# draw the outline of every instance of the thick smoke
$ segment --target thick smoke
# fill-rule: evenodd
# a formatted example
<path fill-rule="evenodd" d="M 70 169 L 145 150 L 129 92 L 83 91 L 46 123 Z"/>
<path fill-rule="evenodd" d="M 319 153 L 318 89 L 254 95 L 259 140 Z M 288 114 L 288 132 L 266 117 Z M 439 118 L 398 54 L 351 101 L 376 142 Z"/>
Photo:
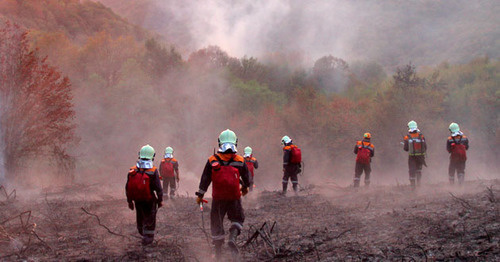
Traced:
<path fill-rule="evenodd" d="M 376 61 L 392 69 L 411 60 L 418 65 L 439 63 L 443 61 L 461 62 L 480 55 L 498 56 L 500 48 L 498 41 L 500 17 L 496 15 L 500 10 L 500 6 L 494 1 L 413 1 L 409 2 L 393 1 L 286 1 L 214 1 L 153 0 L 143 4 L 149 6 L 149 11 L 138 21 L 132 21 L 163 34 L 167 41 L 174 43 L 188 52 L 210 45 L 217 45 L 233 56 L 241 57 L 245 55 L 261 57 L 274 52 L 301 51 L 312 61 L 330 53 L 348 61 L 359 60 L 369 60 Z M 116 7 L 124 5 L 112 0 L 103 0 L 104 3 Z M 484 30 L 491 31 L 487 36 L 479 41 L 479 37 L 486 35 Z M 127 16 L 131 13 L 122 10 L 123 15 Z"/>

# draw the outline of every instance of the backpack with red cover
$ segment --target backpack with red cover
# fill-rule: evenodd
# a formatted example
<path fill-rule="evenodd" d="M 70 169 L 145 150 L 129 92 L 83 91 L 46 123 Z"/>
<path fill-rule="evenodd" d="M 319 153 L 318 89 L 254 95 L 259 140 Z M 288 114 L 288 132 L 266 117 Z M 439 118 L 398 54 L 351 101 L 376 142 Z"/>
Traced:
<path fill-rule="evenodd" d="M 423 145 L 424 143 L 423 135 L 420 133 L 419 132 L 417 137 L 412 137 L 410 133 L 408 136 L 409 150 L 410 155 L 424 155 L 425 153 L 425 149 Z"/>
<path fill-rule="evenodd" d="M 162 159 L 161 163 L 160 164 L 160 175 L 163 177 L 175 177 L 174 170 L 174 165 L 172 160 Z"/>
<path fill-rule="evenodd" d="M 233 157 L 227 162 L 222 161 L 218 155 L 214 155 L 217 161 L 212 162 L 212 182 L 213 188 L 212 193 L 213 199 L 222 200 L 235 200 L 240 199 L 241 195 L 240 190 L 240 177 L 239 170 L 235 167 L 230 164 L 233 163 Z"/>
<path fill-rule="evenodd" d="M 250 159 L 252 158 L 248 158 L 248 161 L 245 157 L 245 163 L 247 166 L 249 172 L 252 176 L 253 178 L 254 174 L 254 162 Z"/>
<path fill-rule="evenodd" d="M 301 149 L 299 148 L 295 145 L 291 145 L 290 159 L 290 163 L 297 164 L 301 163 L 302 159 L 301 154 Z"/>
<path fill-rule="evenodd" d="M 148 174 L 147 170 L 141 171 L 136 168 L 129 170 L 128 179 L 126 191 L 127 197 L 128 198 L 135 201 L 149 201 L 153 198 L 151 193 L 150 186 L 150 178 Z"/>
<path fill-rule="evenodd" d="M 467 160 L 466 151 L 466 146 L 460 142 L 462 142 L 462 136 L 458 142 L 453 138 L 454 143 L 451 144 L 451 158 L 454 160 L 465 161 Z"/>
<path fill-rule="evenodd" d="M 370 144 L 366 145 L 362 142 L 361 141 L 361 145 L 358 145 L 358 150 L 356 160 L 356 162 L 363 164 L 369 164 L 371 161 L 371 151 L 369 148 Z"/>

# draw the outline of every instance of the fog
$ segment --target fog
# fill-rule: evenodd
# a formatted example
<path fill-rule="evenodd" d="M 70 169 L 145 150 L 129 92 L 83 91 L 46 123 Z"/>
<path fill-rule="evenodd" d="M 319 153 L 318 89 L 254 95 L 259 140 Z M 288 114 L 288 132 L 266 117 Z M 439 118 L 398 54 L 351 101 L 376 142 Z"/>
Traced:
<path fill-rule="evenodd" d="M 249 56 L 262 57 L 274 52 L 301 52 L 307 58 L 305 62 L 310 64 L 323 55 L 332 54 L 348 61 L 359 60 L 376 61 L 391 69 L 411 61 L 419 65 L 437 64 L 443 61 L 456 62 L 463 62 L 480 55 L 498 56 L 500 48 L 498 40 L 500 18 L 498 14 L 500 7 L 495 1 L 486 0 L 478 1 L 376 1 L 293 1 L 289 0 L 269 1 L 262 0 L 254 1 L 194 1 L 158 0 L 146 1 L 138 5 L 148 10 L 139 17 L 133 15 L 131 8 L 125 9 L 127 1 L 102 0 L 102 2 L 116 8 L 117 12 L 127 17 L 133 22 L 161 33 L 167 41 L 175 44 L 187 53 L 209 45 L 217 45 L 235 57 Z M 485 32 L 489 33 L 487 37 L 483 37 Z"/>

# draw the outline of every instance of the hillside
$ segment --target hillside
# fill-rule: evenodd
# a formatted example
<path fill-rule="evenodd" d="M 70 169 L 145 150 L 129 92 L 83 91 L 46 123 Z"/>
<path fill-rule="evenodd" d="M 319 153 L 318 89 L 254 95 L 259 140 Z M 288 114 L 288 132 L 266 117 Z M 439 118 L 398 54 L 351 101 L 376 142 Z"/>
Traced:
<path fill-rule="evenodd" d="M 85 0 L 55 0 L 25 1 L 5 0 L 0 2 L 0 18 L 7 19 L 22 26 L 31 30 L 36 30 L 46 32 L 64 32 L 69 38 L 78 42 L 86 40 L 86 38 L 102 31 L 107 31 L 113 36 L 132 35 L 139 39 L 146 37 L 148 33 L 143 29 L 138 26 L 129 23 L 103 4 Z"/>

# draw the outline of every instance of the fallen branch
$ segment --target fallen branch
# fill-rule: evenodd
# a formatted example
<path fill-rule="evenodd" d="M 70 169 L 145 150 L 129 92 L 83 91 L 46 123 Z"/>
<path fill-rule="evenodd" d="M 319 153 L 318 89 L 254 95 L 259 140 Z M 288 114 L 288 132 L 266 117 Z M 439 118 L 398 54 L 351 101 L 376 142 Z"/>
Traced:
<path fill-rule="evenodd" d="M 487 191 L 487 195 L 488 199 L 491 203 L 495 203 L 496 201 L 496 200 L 493 190 L 493 185 L 492 185 L 488 187 L 486 187 Z"/>
<path fill-rule="evenodd" d="M 3 185 L 0 185 L 0 191 L 2 191 L 4 196 L 5 196 L 5 201 L 7 202 L 16 198 L 17 194 L 15 189 L 11 191 L 11 193 L 9 194 L 6 189 Z M 4 205 L 5 203 L 0 202 L 0 204 Z"/>
<path fill-rule="evenodd" d="M 99 217 L 95 214 L 93 214 L 87 211 L 85 208 L 81 207 L 82 210 L 87 214 L 93 216 L 97 219 L 99 225 L 107 230 L 108 232 L 109 233 L 113 235 L 118 236 L 129 239 L 129 237 L 118 233 L 116 233 L 110 230 L 107 226 L 102 224 Z M 141 238 L 134 236 L 137 238 L 141 239 Z"/>
<path fill-rule="evenodd" d="M 24 230 L 25 226 L 25 223 L 26 223 L 30 220 L 31 216 L 31 211 L 25 211 L 15 216 L 9 218 L 1 222 L 0 221 L 0 225 L 2 225 L 10 221 L 19 217 L 21 222 L 21 226 L 22 226 Z M 24 214 L 28 214 L 28 220 L 27 218 L 26 222 L 23 221 L 22 217 Z"/>
<path fill-rule="evenodd" d="M 348 229 L 342 232 L 336 236 L 330 239 L 327 240 L 337 239 L 339 238 L 345 234 L 355 229 L 356 228 L 352 228 Z"/>
<path fill-rule="evenodd" d="M 473 209 L 473 208 L 468 201 L 465 200 L 456 196 L 450 192 L 449 193 L 450 195 L 465 208 L 469 209 Z"/>

